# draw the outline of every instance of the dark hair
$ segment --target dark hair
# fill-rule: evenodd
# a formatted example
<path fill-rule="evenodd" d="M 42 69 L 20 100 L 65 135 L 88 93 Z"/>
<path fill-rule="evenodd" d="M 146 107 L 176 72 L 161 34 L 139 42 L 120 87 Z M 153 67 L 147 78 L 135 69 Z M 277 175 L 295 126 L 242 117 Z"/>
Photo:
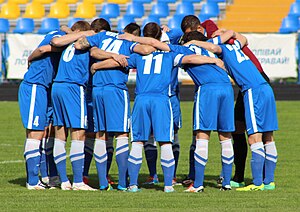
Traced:
<path fill-rule="evenodd" d="M 77 30 L 84 31 L 90 30 L 91 28 L 90 24 L 86 21 L 83 21 L 81 20 L 76 22 L 72 25 L 71 30 L 73 31 Z"/>
<path fill-rule="evenodd" d="M 139 25 L 135 23 L 129 23 L 124 29 L 123 31 L 134 35 L 136 36 L 140 36 L 141 34 L 141 29 Z"/>
<path fill-rule="evenodd" d="M 190 28 L 192 32 L 193 31 L 197 30 L 198 26 L 202 25 L 201 24 L 201 23 L 198 17 L 194 15 L 188 15 L 184 17 L 181 23 L 181 30 L 182 30 L 184 34 L 185 32 L 188 28 Z"/>
<path fill-rule="evenodd" d="M 91 29 L 97 33 L 103 30 L 107 31 L 111 31 L 111 28 L 109 22 L 103 18 L 99 18 L 94 20 L 93 20 L 91 24 Z"/>
<path fill-rule="evenodd" d="M 162 35 L 161 29 L 159 25 L 158 24 L 154 22 L 149 22 L 151 23 L 147 23 L 144 27 L 143 32 L 144 37 L 150 37 L 160 40 L 160 39 Z"/>
<path fill-rule="evenodd" d="M 206 41 L 209 39 L 200 32 L 196 31 L 192 31 L 188 33 L 185 33 L 182 38 L 181 43 L 182 44 L 186 43 L 192 40 L 205 41 Z"/>

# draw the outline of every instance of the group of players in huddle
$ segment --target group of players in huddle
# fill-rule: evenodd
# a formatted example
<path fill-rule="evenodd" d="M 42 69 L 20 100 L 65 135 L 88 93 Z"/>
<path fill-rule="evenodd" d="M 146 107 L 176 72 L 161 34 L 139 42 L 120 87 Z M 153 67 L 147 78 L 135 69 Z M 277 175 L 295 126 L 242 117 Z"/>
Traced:
<path fill-rule="evenodd" d="M 182 31 L 151 23 L 145 24 L 142 38 L 139 25 L 132 23 L 126 26 L 123 33 L 112 32 L 108 22 L 103 19 L 96 19 L 90 24 L 85 21 L 78 21 L 72 27 L 49 33 L 28 58 L 29 67 L 19 88 L 19 105 L 23 124 L 26 129 L 25 155 L 27 178 L 26 187 L 31 190 L 38 190 L 60 186 L 62 190 L 96 190 L 88 185 L 88 171 L 94 155 L 99 181 L 100 190 L 112 190 L 108 175 L 113 153 L 113 139 L 116 138 L 116 159 L 118 167 L 118 191 L 139 192 L 138 181 L 139 172 L 142 162 L 142 152 L 144 147 L 150 175 L 146 184 L 158 184 L 156 168 L 157 152 L 156 143 L 161 147 L 161 163 L 164 179 L 164 192 L 173 192 L 177 183 L 176 174 L 180 147 L 178 139 L 178 131 L 181 126 L 181 119 L 178 80 L 178 67 L 183 68 L 190 76 L 195 84 L 195 92 L 193 114 L 193 140 L 190 150 L 190 165 L 188 177 L 181 182 L 190 186 L 185 192 L 204 192 L 204 172 L 208 156 L 208 143 L 212 129 L 218 132 L 221 148 L 222 169 L 219 181 L 222 191 L 236 187 L 238 191 L 275 190 L 274 175 L 277 159 L 277 152 L 272 132 L 278 129 L 274 95 L 267 78 L 255 56 L 247 47 L 247 38 L 231 30 L 218 30 L 217 26 L 210 20 L 201 23 L 195 15 L 188 15 L 182 20 L 181 27 Z M 247 148 L 245 128 L 252 154 L 251 165 L 253 183 L 245 187 L 244 174 Z M 130 114 L 130 100 L 127 87 L 129 69 L 136 69 L 136 82 L 134 106 Z M 73 172 L 73 182 L 71 185 L 66 172 L 66 143 L 69 132 L 71 136 L 70 158 Z M 241 89 L 234 108 L 234 97 L 230 76 Z M 129 129 L 132 143 L 130 152 L 128 141 Z M 233 162 L 235 165 L 235 176 L 231 179 Z"/>

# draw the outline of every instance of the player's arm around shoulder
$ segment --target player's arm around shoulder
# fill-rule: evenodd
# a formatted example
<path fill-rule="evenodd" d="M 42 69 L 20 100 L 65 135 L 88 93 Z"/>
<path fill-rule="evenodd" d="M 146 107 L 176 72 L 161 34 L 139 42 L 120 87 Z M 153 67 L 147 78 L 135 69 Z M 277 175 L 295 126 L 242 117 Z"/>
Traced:
<path fill-rule="evenodd" d="M 209 64 L 214 64 L 225 70 L 224 62 L 221 59 L 217 58 L 210 57 L 199 55 L 194 54 L 192 55 L 188 55 L 183 57 L 181 63 L 184 64 L 192 64 L 196 65 Z"/>

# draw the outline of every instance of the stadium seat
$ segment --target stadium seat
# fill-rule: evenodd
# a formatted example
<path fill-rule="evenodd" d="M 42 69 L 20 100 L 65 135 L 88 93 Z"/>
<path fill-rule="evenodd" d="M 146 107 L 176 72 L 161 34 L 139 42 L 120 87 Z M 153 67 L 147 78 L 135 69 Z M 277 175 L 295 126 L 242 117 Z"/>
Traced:
<path fill-rule="evenodd" d="M 201 23 L 205 21 L 206 20 L 210 19 L 211 16 L 210 15 L 202 14 L 200 13 L 198 17 Z"/>
<path fill-rule="evenodd" d="M 226 3 L 226 0 L 207 0 L 207 2 L 211 2 L 222 3 Z"/>
<path fill-rule="evenodd" d="M 76 18 L 72 17 L 74 18 L 70 18 L 68 22 L 68 27 L 71 28 L 74 23 L 78 21 L 85 20 L 82 18 Z"/>
<path fill-rule="evenodd" d="M 9 24 L 9 20 L 5 18 L 0 18 L 0 33 L 5 33 L 9 32 L 10 25 Z"/>
<path fill-rule="evenodd" d="M 39 30 L 38 31 L 39 34 L 46 34 L 52 31 L 60 29 L 60 24 L 58 19 L 56 18 L 44 18 L 41 23 L 41 26 Z"/>
<path fill-rule="evenodd" d="M 131 16 L 135 18 L 141 18 L 144 14 L 144 7 L 142 3 L 136 3 L 132 2 L 134 3 L 128 4 L 126 11 L 126 15 L 125 13 L 126 16 Z"/>
<path fill-rule="evenodd" d="M 157 0 L 157 3 L 176 3 L 176 0 Z"/>
<path fill-rule="evenodd" d="M 25 33 L 32 33 L 34 30 L 34 20 L 31 18 L 19 18 L 17 21 L 16 27 L 13 31 L 14 33 L 18 33 L 22 34 Z"/>
<path fill-rule="evenodd" d="M 160 18 L 165 17 L 167 17 L 169 14 L 169 8 L 167 3 L 158 3 L 153 5 L 150 13 L 150 16 L 156 16 Z"/>
<path fill-rule="evenodd" d="M 298 28 L 299 28 L 299 24 L 298 17 L 289 15 L 287 17 L 283 18 L 280 29 L 279 30 L 280 33 L 292 33 L 297 32 Z"/>
<path fill-rule="evenodd" d="M 123 4 L 125 4 L 129 2 L 129 0 L 107 0 L 108 3 Z"/>
<path fill-rule="evenodd" d="M 172 29 L 177 28 L 179 28 L 180 30 L 181 26 L 182 19 L 185 17 L 181 15 L 174 15 L 173 17 L 168 20 L 168 27 Z"/>
<path fill-rule="evenodd" d="M 37 2 L 44 5 L 46 4 L 50 4 L 54 1 L 52 0 L 34 0 L 31 2 Z"/>
<path fill-rule="evenodd" d="M 103 0 L 83 0 L 83 2 L 95 4 L 101 4 L 105 1 Z M 77 1 L 78 0 L 76 0 L 76 1 Z"/>
<path fill-rule="evenodd" d="M 143 3 L 147 4 L 152 2 L 152 0 L 132 0 L 133 3 Z"/>
<path fill-rule="evenodd" d="M 154 22 L 160 25 L 160 21 L 159 17 L 155 16 L 150 16 L 148 17 L 143 20 L 143 25 L 142 23 L 143 27 L 148 23 L 151 22 Z"/>
<path fill-rule="evenodd" d="M 40 3 L 36 2 L 32 2 L 32 3 L 26 5 L 25 13 L 24 13 L 23 17 L 26 18 L 32 18 L 36 19 L 37 18 L 41 18 L 45 16 L 45 10 L 44 6 Z"/>
<path fill-rule="evenodd" d="M 290 8 L 289 13 L 288 15 L 292 15 L 298 17 L 300 16 L 300 2 L 293 2 L 295 3 L 291 4 Z"/>
<path fill-rule="evenodd" d="M 181 2 L 181 3 L 177 5 L 175 15 L 182 15 L 186 16 L 187 15 L 193 15 L 194 13 L 194 8 L 193 3 L 189 2 Z"/>
<path fill-rule="evenodd" d="M 92 18 L 96 16 L 96 8 L 94 4 L 90 3 L 83 2 L 83 3 L 78 4 L 77 7 L 75 14 L 74 13 L 73 17 L 82 18 Z"/>
<path fill-rule="evenodd" d="M 117 29 L 118 31 L 122 31 L 129 23 L 131 23 L 135 22 L 134 18 L 131 16 L 124 16 L 118 20 Z"/>
<path fill-rule="evenodd" d="M 29 0 L 7 0 L 7 2 L 11 3 L 15 3 L 19 5 L 20 4 L 25 4 L 29 2 Z"/>
<path fill-rule="evenodd" d="M 182 2 L 188 2 L 195 3 L 199 3 L 203 0 L 182 0 Z"/>
<path fill-rule="evenodd" d="M 49 13 L 48 17 L 55 18 L 65 18 L 69 17 L 70 13 L 70 11 L 69 7 L 66 3 L 58 1 L 51 5 L 50 9 L 50 13 Z"/>
<path fill-rule="evenodd" d="M 220 10 L 218 4 L 215 2 L 205 2 L 207 3 L 203 4 L 200 12 L 200 16 L 201 14 L 206 15 L 210 17 L 218 17 L 220 13 Z"/>
<path fill-rule="evenodd" d="M 2 4 L 0 17 L 2 18 L 13 19 L 17 19 L 20 15 L 20 10 L 19 6 L 15 3 L 11 3 L 10 2 Z"/>
<path fill-rule="evenodd" d="M 118 17 L 120 14 L 120 8 L 118 4 L 114 4 L 108 3 L 103 5 L 102 10 L 99 16 L 100 17 L 107 19 L 114 18 Z"/>

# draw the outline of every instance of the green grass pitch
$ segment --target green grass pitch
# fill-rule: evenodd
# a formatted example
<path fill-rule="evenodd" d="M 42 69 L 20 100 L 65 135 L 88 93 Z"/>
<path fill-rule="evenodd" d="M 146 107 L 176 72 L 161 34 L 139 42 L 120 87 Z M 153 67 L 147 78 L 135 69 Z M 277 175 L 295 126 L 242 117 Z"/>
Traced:
<path fill-rule="evenodd" d="M 115 191 L 107 192 L 62 191 L 58 190 L 30 191 L 25 188 L 25 169 L 23 157 L 23 145 L 25 137 L 25 131 L 22 126 L 17 102 L 0 102 L 0 142 L 0 211 L 75 211 L 129 211 L 198 211 L 202 210 L 211 211 L 242 211 L 246 210 L 285 211 L 300 211 L 300 140 L 300 101 L 278 101 L 277 107 L 280 130 L 274 134 L 279 156 L 275 179 L 277 187 L 275 191 L 249 192 L 244 193 L 234 191 L 222 192 L 216 187 L 216 180 L 221 169 L 220 156 L 220 145 L 217 140 L 216 133 L 212 133 L 212 137 L 209 146 L 209 158 L 205 174 L 205 193 L 183 193 L 184 187 L 180 186 L 175 187 L 176 193 L 163 193 L 163 184 L 154 187 L 144 188 L 138 193 L 128 193 Z M 188 154 L 191 141 L 191 134 L 192 102 L 182 102 L 183 127 L 179 132 L 181 151 L 178 169 L 178 178 L 182 179 L 188 172 Z M 94 161 L 90 170 L 92 186 L 97 187 L 97 179 Z M 246 183 L 251 183 L 250 161 L 251 157 L 248 153 L 246 172 Z M 146 178 L 148 173 L 145 161 L 143 162 L 139 180 L 143 182 Z M 117 181 L 117 167 L 114 159 L 111 171 L 111 177 Z M 162 173 L 159 160 L 157 164 L 160 180 L 162 181 Z M 67 159 L 68 173 L 71 174 L 70 161 Z"/>

